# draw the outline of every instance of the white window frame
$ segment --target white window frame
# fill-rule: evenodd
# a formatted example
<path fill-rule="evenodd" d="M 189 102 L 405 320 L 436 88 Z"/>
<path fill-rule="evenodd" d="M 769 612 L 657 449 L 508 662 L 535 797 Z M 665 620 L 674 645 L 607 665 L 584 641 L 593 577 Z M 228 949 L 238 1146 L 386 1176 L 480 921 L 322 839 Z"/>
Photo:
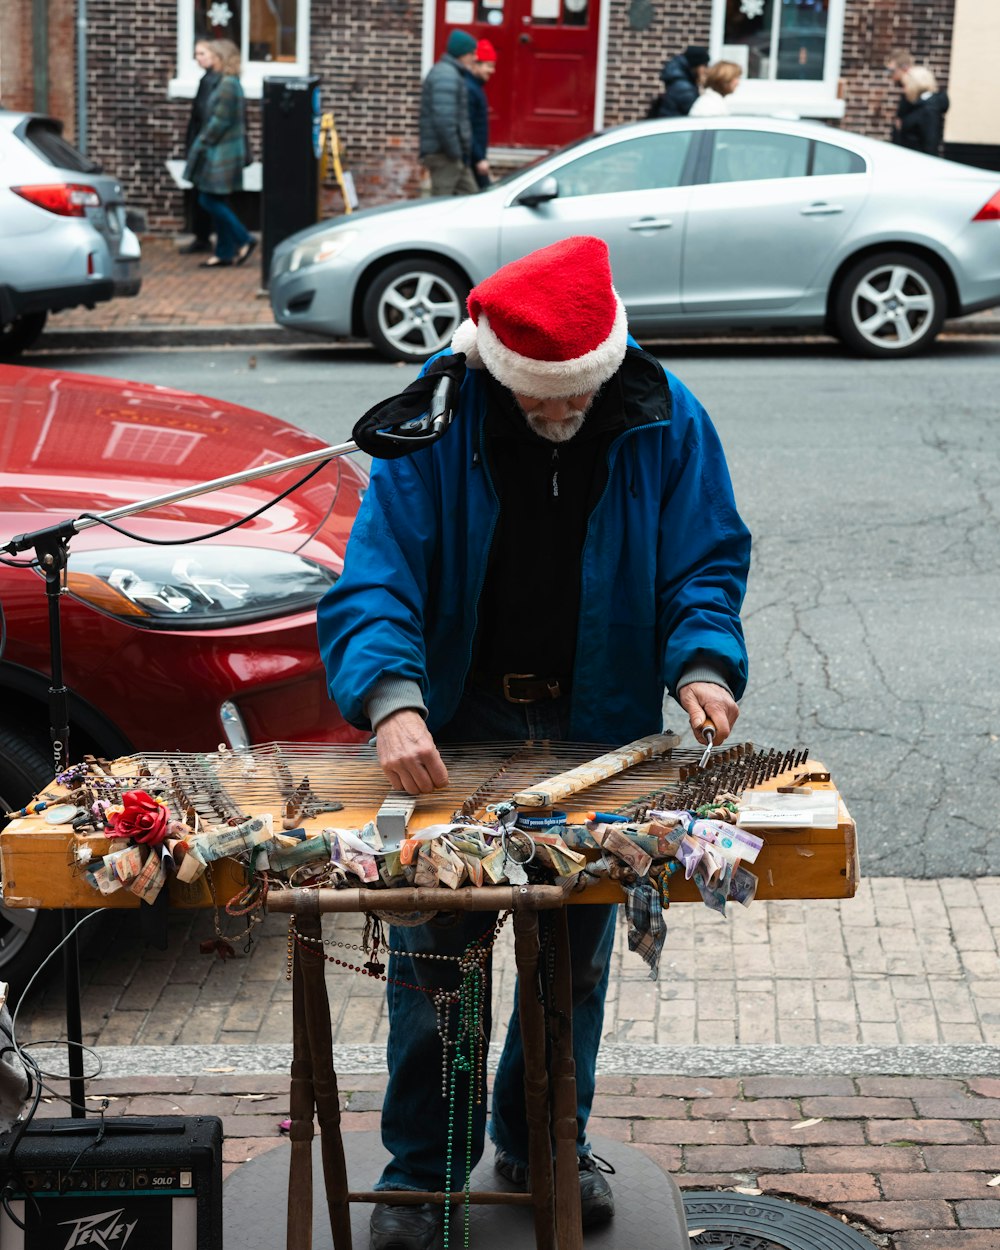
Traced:
<path fill-rule="evenodd" d="M 810 81 L 744 79 L 731 99 L 731 110 L 735 113 L 833 119 L 844 117 L 845 103 L 839 96 L 846 0 L 829 0 L 826 54 L 823 79 Z M 712 0 L 710 47 L 711 60 L 727 59 L 724 37 L 726 0 Z"/>
<path fill-rule="evenodd" d="M 262 95 L 262 82 L 265 77 L 295 76 L 309 74 L 310 0 L 297 0 L 297 25 L 296 58 L 294 62 L 244 62 L 240 77 L 245 97 L 258 100 Z M 168 98 L 194 98 L 203 72 L 193 58 L 194 36 L 194 0 L 177 0 L 177 24 L 178 40 L 176 77 L 171 79 L 168 88 Z M 244 0 L 227 0 L 232 5 L 242 4 Z"/>

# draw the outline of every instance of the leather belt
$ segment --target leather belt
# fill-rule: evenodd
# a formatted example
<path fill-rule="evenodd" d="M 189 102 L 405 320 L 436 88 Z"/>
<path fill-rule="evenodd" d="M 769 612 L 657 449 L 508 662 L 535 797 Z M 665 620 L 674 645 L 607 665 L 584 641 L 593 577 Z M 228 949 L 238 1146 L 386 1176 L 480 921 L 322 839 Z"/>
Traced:
<path fill-rule="evenodd" d="M 567 692 L 568 683 L 557 677 L 545 677 L 529 673 L 509 673 L 495 676 L 476 674 L 473 679 L 475 684 L 483 688 L 500 693 L 506 701 L 517 704 L 528 704 L 546 700 L 558 699 Z"/>

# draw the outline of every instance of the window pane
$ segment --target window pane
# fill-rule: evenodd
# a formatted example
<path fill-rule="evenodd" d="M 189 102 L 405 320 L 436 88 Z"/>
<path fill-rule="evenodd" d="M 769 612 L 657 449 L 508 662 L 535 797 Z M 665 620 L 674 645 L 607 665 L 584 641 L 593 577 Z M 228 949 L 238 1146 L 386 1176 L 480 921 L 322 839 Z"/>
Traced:
<path fill-rule="evenodd" d="M 194 15 L 195 39 L 228 39 L 241 49 L 241 20 L 242 0 L 194 0 Z"/>
<path fill-rule="evenodd" d="M 691 137 L 690 131 L 675 131 L 628 140 L 586 155 L 556 171 L 560 198 L 674 187 L 679 186 Z"/>
<path fill-rule="evenodd" d="M 777 78 L 787 80 L 822 80 L 824 70 L 829 0 L 783 0 L 780 9 L 780 24 L 777 61 Z"/>
<path fill-rule="evenodd" d="M 723 59 L 732 59 L 743 65 L 746 78 L 756 79 L 773 77 L 771 63 L 771 43 L 774 20 L 774 0 L 727 0 L 723 43 L 727 46 L 722 49 Z"/>
<path fill-rule="evenodd" d="M 298 0 L 248 0 L 249 34 L 247 57 L 250 61 L 263 62 L 293 62 L 296 58 Z"/>
<path fill-rule="evenodd" d="M 807 172 L 809 140 L 798 136 L 749 131 L 720 130 L 715 133 L 710 183 L 775 179 L 804 176 Z"/>
<path fill-rule="evenodd" d="M 863 173 L 867 170 L 864 159 L 855 153 L 831 144 L 816 142 L 814 156 L 812 173 L 816 176 L 825 175 Z"/>
<path fill-rule="evenodd" d="M 530 0 L 530 21 L 532 25 L 554 26 L 558 25 L 569 26 L 587 26 L 589 18 L 590 0 Z"/>

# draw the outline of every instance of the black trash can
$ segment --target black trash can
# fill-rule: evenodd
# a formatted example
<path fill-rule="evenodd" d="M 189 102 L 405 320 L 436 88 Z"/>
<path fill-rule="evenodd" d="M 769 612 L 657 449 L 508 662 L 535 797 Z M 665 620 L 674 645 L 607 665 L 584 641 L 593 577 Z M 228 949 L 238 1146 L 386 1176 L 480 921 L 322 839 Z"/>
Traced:
<path fill-rule="evenodd" d="M 319 217 L 320 97 L 318 76 L 268 77 L 263 80 L 262 111 L 262 174 L 261 219 L 262 285 L 267 288 L 272 255 L 276 246 L 287 237 L 317 221 Z"/>

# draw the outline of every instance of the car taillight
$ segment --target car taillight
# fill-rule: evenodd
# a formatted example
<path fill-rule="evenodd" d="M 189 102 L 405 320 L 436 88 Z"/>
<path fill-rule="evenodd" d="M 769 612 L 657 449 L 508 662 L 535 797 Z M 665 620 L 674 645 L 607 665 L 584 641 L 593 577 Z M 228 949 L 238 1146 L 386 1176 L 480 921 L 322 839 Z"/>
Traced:
<path fill-rule="evenodd" d="M 985 203 L 975 215 L 972 220 L 975 221 L 991 221 L 1000 220 L 1000 191 L 998 191 Z"/>
<path fill-rule="evenodd" d="M 57 215 L 77 217 L 83 217 L 87 207 L 99 207 L 101 203 L 99 194 L 93 187 L 83 184 L 44 184 L 39 185 L 11 187 L 12 191 L 34 204 Z"/>

